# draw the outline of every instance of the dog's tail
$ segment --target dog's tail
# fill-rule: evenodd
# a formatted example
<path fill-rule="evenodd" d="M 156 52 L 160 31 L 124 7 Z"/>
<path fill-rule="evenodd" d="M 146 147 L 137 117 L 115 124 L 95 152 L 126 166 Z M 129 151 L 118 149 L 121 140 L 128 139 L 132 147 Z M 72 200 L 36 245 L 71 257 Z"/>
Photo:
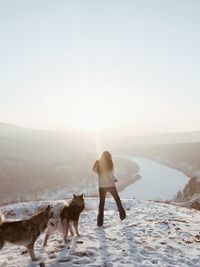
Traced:
<path fill-rule="evenodd" d="M 4 217 L 2 213 L 1 212 L 0 210 L 0 226 L 4 221 Z"/>

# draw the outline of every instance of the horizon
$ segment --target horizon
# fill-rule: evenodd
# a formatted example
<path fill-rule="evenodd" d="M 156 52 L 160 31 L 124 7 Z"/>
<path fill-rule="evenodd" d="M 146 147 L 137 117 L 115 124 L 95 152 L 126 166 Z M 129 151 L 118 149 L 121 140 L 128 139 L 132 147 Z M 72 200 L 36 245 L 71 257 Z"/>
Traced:
<path fill-rule="evenodd" d="M 200 108 L 199 103 L 200 93 L 199 89 L 200 83 L 199 71 L 200 67 L 200 18 L 198 12 L 200 5 L 198 1 L 177 0 L 161 1 L 157 0 L 147 1 L 130 1 L 122 2 L 110 1 L 92 2 L 88 0 L 66 1 L 19 1 L 0 2 L 0 32 L 1 36 L 0 51 L 1 60 L 0 65 L 1 76 L 0 87 L 0 102 L 1 108 L 0 121 L 29 128 L 62 132 L 82 132 L 94 134 L 105 132 L 112 135 L 143 136 L 157 134 L 199 131 L 200 127 Z"/>
<path fill-rule="evenodd" d="M 14 124 L 7 122 L 0 121 L 0 126 L 3 125 L 10 127 L 22 128 L 24 129 L 37 131 L 52 132 L 60 134 L 80 134 L 96 136 L 105 136 L 118 137 L 122 136 L 127 137 L 149 137 L 170 135 L 183 134 L 197 133 L 200 132 L 200 130 L 184 131 L 165 132 L 150 132 L 145 134 L 135 135 L 116 135 L 112 134 L 109 132 L 105 131 L 95 132 L 76 130 L 67 131 L 69 130 L 50 129 L 46 129 L 29 127 L 21 125 Z"/>

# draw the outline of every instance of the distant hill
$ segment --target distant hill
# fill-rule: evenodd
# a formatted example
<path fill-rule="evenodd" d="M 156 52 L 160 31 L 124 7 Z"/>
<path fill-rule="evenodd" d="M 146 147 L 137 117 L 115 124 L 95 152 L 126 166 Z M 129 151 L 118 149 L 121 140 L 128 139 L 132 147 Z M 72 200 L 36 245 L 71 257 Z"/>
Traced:
<path fill-rule="evenodd" d="M 167 161 L 176 163 L 180 162 L 184 162 L 189 164 L 196 168 L 200 167 L 200 142 L 196 143 L 184 143 L 174 144 L 154 145 L 152 146 L 134 147 L 131 148 L 126 152 L 132 155 L 151 157 L 154 157 L 162 159 Z"/>
<path fill-rule="evenodd" d="M 2 123 L 0 123 L 0 202 L 7 202 L 19 200 L 28 200 L 40 198 L 46 193 L 65 188 L 66 192 L 75 188 L 84 192 L 92 192 L 94 195 L 94 189 L 97 182 L 91 170 L 93 164 L 97 156 L 94 152 L 96 150 L 94 145 L 95 141 L 90 135 L 66 133 L 59 133 L 51 131 L 46 131 L 30 129 Z M 117 164 L 122 177 L 119 187 L 121 188 L 133 182 L 133 178 L 132 173 L 136 173 L 139 169 L 137 165 L 123 160 L 118 160 Z"/>
<path fill-rule="evenodd" d="M 31 199 L 39 197 L 41 193 L 63 188 L 71 188 L 75 187 L 81 190 L 86 189 L 86 192 L 93 191 L 96 181 L 92 172 L 91 167 L 97 156 L 97 142 L 101 150 L 109 150 L 116 155 L 121 155 L 142 156 L 155 159 L 165 164 L 184 171 L 189 176 L 196 176 L 200 175 L 200 141 L 200 132 L 180 133 L 165 134 L 139 137 L 135 137 L 111 136 L 103 134 L 97 137 L 90 134 L 62 133 L 50 131 L 31 129 L 3 123 L 0 123 L 0 202 L 4 200 L 9 201 L 21 199 L 22 192 L 26 199 Z M 132 163 L 128 163 L 118 159 L 116 163 L 119 174 L 123 179 L 117 184 L 121 190 L 126 186 L 134 181 L 133 176 L 138 170 L 137 164 Z"/>
<path fill-rule="evenodd" d="M 196 143 L 200 142 L 200 131 L 193 131 L 195 132 L 190 132 L 170 133 L 156 134 L 145 136 L 124 136 L 106 137 L 102 138 L 103 142 L 101 143 L 109 145 L 112 149 L 117 151 L 120 153 L 132 152 L 133 150 L 134 149 L 146 147 L 150 147 L 160 145 L 184 144 L 187 143 Z"/>
<path fill-rule="evenodd" d="M 25 155 L 26 158 L 38 161 L 54 162 L 58 160 L 68 158 L 68 153 L 75 153 L 78 151 L 84 151 L 85 147 L 85 143 L 87 143 L 87 147 L 89 151 L 90 144 L 88 136 L 84 135 L 77 135 L 73 133 L 61 133 L 53 131 L 39 130 L 20 127 L 8 124 L 0 123 L 0 153 L 2 152 L 12 156 L 16 155 L 19 157 Z"/>
<path fill-rule="evenodd" d="M 155 134 L 143 136 L 121 136 L 116 133 L 116 135 L 109 135 L 103 134 L 99 136 L 99 140 L 98 140 L 101 145 L 102 149 L 110 149 L 111 151 L 121 155 L 134 152 L 136 150 L 140 151 L 139 150 L 144 148 L 146 150 L 154 146 L 161 145 L 185 144 L 190 143 L 196 143 L 200 142 L 200 131 L 195 131 L 191 132 L 185 132 L 169 133 Z"/>

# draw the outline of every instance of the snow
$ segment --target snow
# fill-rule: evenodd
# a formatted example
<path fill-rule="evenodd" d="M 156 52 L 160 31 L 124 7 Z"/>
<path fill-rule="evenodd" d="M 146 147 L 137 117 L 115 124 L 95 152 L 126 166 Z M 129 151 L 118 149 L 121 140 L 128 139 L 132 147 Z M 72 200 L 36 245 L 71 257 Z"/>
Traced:
<path fill-rule="evenodd" d="M 81 215 L 80 222 L 80 237 L 69 237 L 69 242 L 65 245 L 59 232 L 49 237 L 48 246 L 43 249 L 42 244 L 44 238 L 44 234 L 38 239 L 35 245 L 35 255 L 40 258 L 38 262 L 31 262 L 28 254 L 20 255 L 24 248 L 8 244 L 0 251 L 0 266 L 20 267 L 27 266 L 39 266 L 39 263 L 45 263 L 45 266 L 59 266 L 57 267 L 72 266 L 134 266 L 138 267 L 143 266 L 164 266 L 168 267 L 173 266 L 200 266 L 200 231 L 199 227 L 200 215 L 198 211 L 182 207 L 149 201 L 134 199 L 123 199 L 122 201 L 127 213 L 127 217 L 124 221 L 120 221 L 113 198 L 107 198 L 106 201 L 104 226 L 99 228 L 96 225 L 96 220 L 98 203 L 98 199 L 89 197 L 86 201 L 86 208 Z M 2 207 L 1 210 L 8 220 L 18 219 L 30 216 L 40 208 L 45 207 L 49 202 L 41 201 L 43 202 L 27 202 L 9 205 Z M 49 204 L 56 205 L 60 202 L 54 201 Z"/>

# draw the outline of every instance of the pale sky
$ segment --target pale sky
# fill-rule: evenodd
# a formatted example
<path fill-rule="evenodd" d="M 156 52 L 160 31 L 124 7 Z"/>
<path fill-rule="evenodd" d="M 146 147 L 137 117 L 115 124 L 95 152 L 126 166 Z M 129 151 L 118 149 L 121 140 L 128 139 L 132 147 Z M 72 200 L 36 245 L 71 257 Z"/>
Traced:
<path fill-rule="evenodd" d="M 35 128 L 58 130 L 82 130 L 86 131 L 103 130 L 130 135 L 154 132 L 166 132 L 200 130 L 200 0 L 100 0 L 16 0 L 0 0 L 0 121 Z"/>

